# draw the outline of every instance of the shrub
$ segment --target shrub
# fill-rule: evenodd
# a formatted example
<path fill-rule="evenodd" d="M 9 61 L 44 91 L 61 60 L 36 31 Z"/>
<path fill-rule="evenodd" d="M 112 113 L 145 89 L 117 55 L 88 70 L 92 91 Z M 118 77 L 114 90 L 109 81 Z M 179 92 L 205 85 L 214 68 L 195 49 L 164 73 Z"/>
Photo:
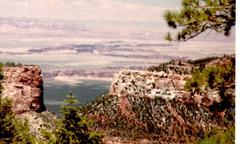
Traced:
<path fill-rule="evenodd" d="M 197 142 L 199 144 L 234 144 L 235 142 L 234 143 L 235 139 L 235 128 L 233 127 L 231 128 L 230 128 L 223 132 L 222 131 L 218 131 L 214 134 L 216 135 L 214 135 L 206 137 L 203 139 Z"/>
<path fill-rule="evenodd" d="M 45 137 L 49 142 L 47 143 L 51 143 L 55 144 L 56 143 L 67 144 L 71 143 L 72 144 L 97 144 L 101 142 L 102 135 L 100 133 L 91 131 L 89 127 L 91 124 L 84 116 L 80 115 L 79 111 L 79 107 L 74 106 L 77 102 L 72 94 L 70 94 L 65 101 L 65 104 L 62 109 L 62 116 L 57 121 L 57 126 L 55 130 L 52 133 L 47 131 L 43 131 L 43 133 Z"/>
<path fill-rule="evenodd" d="M 227 67 L 215 66 L 207 67 L 202 70 L 203 71 L 197 70 L 192 74 L 192 78 L 188 81 L 186 82 L 185 87 L 187 90 L 198 89 L 198 90 L 202 88 L 209 88 L 219 90 L 223 87 L 221 87 L 225 82 L 229 82 L 229 81 L 233 82 L 235 79 L 235 68 L 233 64 L 229 64 Z"/>
<path fill-rule="evenodd" d="M 15 116 L 11 110 L 11 102 L 9 99 L 5 99 L 0 100 L 0 143 L 26 143 L 26 144 L 30 143 L 34 143 L 36 140 L 34 136 L 30 134 L 29 126 L 27 121 L 22 121 L 16 118 L 15 117 Z"/>
<path fill-rule="evenodd" d="M 220 103 L 215 103 L 210 107 L 210 111 L 216 108 L 221 111 L 222 111 L 229 108 L 234 107 L 235 103 L 234 89 L 235 83 L 235 66 L 234 59 L 233 61 L 227 64 L 228 65 L 218 66 L 213 66 L 204 68 L 202 71 L 198 70 L 197 70 L 192 74 L 192 78 L 185 83 L 185 89 L 191 91 L 195 92 L 196 91 L 203 91 L 203 93 L 205 89 L 210 89 L 217 90 L 222 100 Z"/>

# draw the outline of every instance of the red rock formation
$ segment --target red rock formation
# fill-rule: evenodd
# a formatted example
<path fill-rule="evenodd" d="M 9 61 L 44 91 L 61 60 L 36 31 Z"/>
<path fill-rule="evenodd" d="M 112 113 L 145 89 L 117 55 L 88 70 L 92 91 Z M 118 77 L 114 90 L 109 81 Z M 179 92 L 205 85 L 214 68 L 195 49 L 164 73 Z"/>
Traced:
<path fill-rule="evenodd" d="M 3 88 L 2 95 L 3 99 L 5 97 L 12 99 L 12 109 L 14 113 L 18 114 L 30 111 L 32 110 L 38 112 L 45 110 L 45 107 L 43 101 L 43 81 L 40 67 L 36 66 L 24 66 L 20 67 L 4 67 L 3 70 L 4 79 L 2 83 Z"/>

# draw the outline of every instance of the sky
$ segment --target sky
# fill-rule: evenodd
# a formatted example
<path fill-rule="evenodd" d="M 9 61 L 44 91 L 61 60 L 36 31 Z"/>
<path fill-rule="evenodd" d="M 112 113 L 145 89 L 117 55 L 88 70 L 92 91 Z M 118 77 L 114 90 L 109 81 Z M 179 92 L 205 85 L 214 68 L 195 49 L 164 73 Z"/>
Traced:
<path fill-rule="evenodd" d="M 147 32 L 160 34 L 163 35 L 172 30 L 172 29 L 168 27 L 163 17 L 164 12 L 167 10 L 179 10 L 181 7 L 181 0 L 0 0 L 0 17 L 9 17 L 47 19 L 56 19 L 74 21 L 78 21 L 83 27 L 87 27 L 91 29 L 103 29 L 107 33 L 110 28 L 110 32 L 115 31 L 119 31 L 126 32 L 133 31 L 145 33 Z M 226 37 L 222 38 L 226 40 Z"/>
<path fill-rule="evenodd" d="M 0 0 L 0 17 L 19 17 L 38 18 L 57 19 L 70 20 L 94 22 L 96 25 L 102 23 L 112 22 L 116 25 L 123 25 L 130 24 L 134 26 L 138 26 L 140 24 L 144 25 L 147 27 L 152 27 L 154 28 L 160 25 L 164 25 L 166 27 L 163 17 L 164 11 L 168 9 L 178 9 L 181 5 L 181 0 Z"/>

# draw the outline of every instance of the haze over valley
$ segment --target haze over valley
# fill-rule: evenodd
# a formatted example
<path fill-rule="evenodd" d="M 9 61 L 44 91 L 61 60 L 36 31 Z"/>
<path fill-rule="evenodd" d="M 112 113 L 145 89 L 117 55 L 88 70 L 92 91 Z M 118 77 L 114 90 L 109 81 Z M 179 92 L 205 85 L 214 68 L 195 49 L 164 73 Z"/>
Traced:
<path fill-rule="evenodd" d="M 0 1 L 0 6 L 5 13 L 0 13 L 0 61 L 7 62 L 7 61 L 32 65 L 40 65 L 43 74 L 46 94 L 45 103 L 50 104 L 49 100 L 56 99 L 59 93 L 54 96 L 48 93 L 56 92 L 56 87 L 67 87 L 64 92 L 60 94 L 61 100 L 52 104 L 61 103 L 64 97 L 71 89 L 74 85 L 73 92 L 77 94 L 86 86 L 80 81 L 84 80 L 92 86 L 102 89 L 94 94 L 82 93 L 86 98 L 96 96 L 108 90 L 111 81 L 115 73 L 123 69 L 144 70 L 150 66 L 175 59 L 195 59 L 210 56 L 220 56 L 224 54 L 233 54 L 235 45 L 234 41 L 235 37 L 234 30 L 230 37 L 226 37 L 212 32 L 208 32 L 197 38 L 184 43 L 168 42 L 163 39 L 164 36 L 169 29 L 162 18 L 163 13 L 167 8 L 175 9 L 179 8 L 181 2 L 168 2 L 162 3 L 142 0 L 137 3 L 124 1 L 120 2 L 109 0 L 107 4 L 97 0 L 96 3 L 71 1 L 67 3 L 63 0 L 52 10 L 47 7 L 52 7 L 51 3 L 42 1 L 38 3 L 33 1 L 24 1 L 24 3 L 11 1 Z M 97 11 L 101 11 L 106 14 L 99 17 L 95 15 Z M 15 11 L 9 12 L 8 7 L 11 8 L 14 5 Z M 84 9 L 78 9 L 80 5 L 84 5 Z M 108 11 L 115 7 L 114 11 L 108 12 Z M 68 17 L 62 13 L 72 15 Z M 39 5 L 44 6 L 39 10 Z M 101 83 L 106 86 L 101 88 Z M 96 81 L 100 82 L 97 86 Z M 99 5 L 94 8 L 95 4 Z M 125 15 L 125 11 L 129 12 Z"/>
<path fill-rule="evenodd" d="M 210 56 L 219 56 L 225 54 L 230 54 L 234 53 L 234 49 L 233 36 L 222 42 L 222 37 L 215 34 L 215 38 L 211 35 L 207 36 L 207 38 L 202 38 L 184 43 L 167 42 L 163 40 L 164 33 L 160 31 L 149 31 L 145 30 L 139 31 L 119 29 L 118 31 L 113 28 L 106 30 L 84 26 L 80 22 L 63 20 L 57 20 L 21 18 L 15 18 L 11 17 L 5 18 L 1 17 L 0 20 L 0 42 L 0 49 L 1 61 L 8 61 L 19 62 L 27 64 L 35 64 L 40 65 L 43 70 L 45 78 L 53 78 L 61 76 L 75 76 L 93 78 L 103 78 L 108 79 L 112 77 L 113 73 L 123 69 L 132 69 L 139 70 L 144 69 L 152 65 L 167 61 L 174 59 L 193 59 Z M 210 43 L 209 39 L 213 39 Z"/>

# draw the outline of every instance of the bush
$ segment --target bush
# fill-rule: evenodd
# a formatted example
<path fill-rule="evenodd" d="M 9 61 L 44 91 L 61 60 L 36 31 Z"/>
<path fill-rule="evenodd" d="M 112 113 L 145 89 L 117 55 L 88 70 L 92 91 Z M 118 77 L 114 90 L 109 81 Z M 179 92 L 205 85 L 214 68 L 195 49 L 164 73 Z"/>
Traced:
<path fill-rule="evenodd" d="M 235 139 L 235 128 L 233 127 L 234 128 L 230 128 L 223 132 L 221 131 L 217 131 L 216 134 L 208 137 L 206 137 L 203 139 L 197 142 L 199 144 L 234 144 L 235 142 L 234 143 Z"/>
<path fill-rule="evenodd" d="M 204 68 L 202 71 L 198 70 L 197 70 L 192 74 L 192 78 L 185 83 L 185 89 L 193 92 L 193 93 L 197 91 L 199 92 L 203 92 L 207 89 L 212 89 L 218 91 L 218 92 L 221 97 L 222 101 L 219 103 L 214 103 L 211 107 L 210 105 L 210 110 L 214 111 L 214 109 L 218 109 L 218 111 L 222 111 L 225 109 L 227 109 L 235 107 L 235 97 L 234 93 L 235 83 L 235 66 L 234 59 L 233 61 L 223 66 L 213 66 Z"/>
<path fill-rule="evenodd" d="M 26 143 L 26 144 L 35 142 L 35 138 L 34 136 L 30 134 L 29 126 L 27 121 L 22 121 L 17 119 L 11 110 L 11 101 L 8 99 L 4 99 L 0 100 L 0 143 Z"/>
<path fill-rule="evenodd" d="M 192 89 L 200 90 L 203 88 L 209 88 L 219 90 L 221 90 L 222 87 L 221 86 L 226 82 L 234 82 L 235 78 L 235 68 L 233 64 L 230 64 L 226 67 L 217 66 L 207 67 L 202 70 L 203 71 L 197 70 L 192 74 L 192 78 L 188 81 L 186 82 L 185 87 L 188 90 L 194 90 Z"/>

